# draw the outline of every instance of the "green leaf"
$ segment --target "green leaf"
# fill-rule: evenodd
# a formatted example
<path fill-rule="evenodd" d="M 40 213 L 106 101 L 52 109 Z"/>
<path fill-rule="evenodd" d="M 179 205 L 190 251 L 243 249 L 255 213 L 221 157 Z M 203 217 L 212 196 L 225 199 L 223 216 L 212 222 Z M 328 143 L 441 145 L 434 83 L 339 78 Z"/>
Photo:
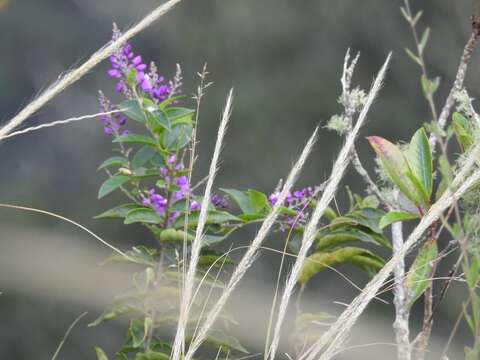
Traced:
<path fill-rule="evenodd" d="M 390 245 L 387 239 L 381 235 L 365 231 L 355 227 L 350 226 L 348 227 L 342 228 L 332 231 L 331 231 L 324 235 L 320 234 L 319 235 L 316 240 L 316 247 L 315 252 L 322 251 L 331 248 L 341 246 L 347 243 L 358 241 L 366 242 L 367 243 L 371 243 L 385 247 L 390 249 Z"/>
<path fill-rule="evenodd" d="M 409 293 L 408 296 L 408 301 L 410 308 L 414 303 L 420 297 L 428 286 L 433 268 L 433 262 L 436 258 L 438 254 L 437 246 L 436 242 L 430 241 L 423 245 L 409 271 L 405 281 L 406 287 Z"/>
<path fill-rule="evenodd" d="M 238 339 L 234 337 L 226 335 L 226 332 L 216 331 L 212 331 L 206 340 L 206 343 L 218 349 L 219 348 L 226 352 L 233 350 L 247 354 L 249 353 L 247 349 L 242 346 Z"/>
<path fill-rule="evenodd" d="M 156 146 L 156 142 L 150 137 L 138 134 L 130 134 L 126 135 L 122 135 L 117 137 L 113 140 L 114 143 L 118 143 L 120 142 L 125 143 L 142 144 L 150 146 Z"/>
<path fill-rule="evenodd" d="M 392 224 L 397 222 L 418 219 L 418 214 L 410 213 L 411 212 L 396 211 L 392 211 L 383 216 L 380 221 L 379 225 L 381 229 L 383 229 L 388 226 Z"/>
<path fill-rule="evenodd" d="M 207 217 L 207 224 L 221 224 L 232 221 L 237 222 L 241 222 L 241 219 L 225 211 L 218 211 L 209 211 Z M 200 213 L 197 211 L 188 215 L 188 226 L 195 226 L 198 224 Z M 186 219 L 186 215 L 181 215 L 174 221 L 173 227 L 178 228 L 183 228 L 185 224 Z"/>
<path fill-rule="evenodd" d="M 408 148 L 407 157 L 409 166 L 414 177 L 417 179 L 421 186 L 421 191 L 427 195 L 427 203 L 429 202 L 433 187 L 433 168 L 432 155 L 428 139 L 425 130 L 422 128 L 416 132 L 412 138 Z"/>
<path fill-rule="evenodd" d="M 131 224 L 141 222 L 139 223 L 157 224 L 161 223 L 163 220 L 153 209 L 145 207 L 138 207 L 135 209 L 131 210 L 128 212 L 124 222 L 126 224 Z"/>
<path fill-rule="evenodd" d="M 414 54 L 410 49 L 406 48 L 405 47 L 406 54 L 416 63 L 421 66 L 422 66 L 422 63 L 419 57 Z"/>
<path fill-rule="evenodd" d="M 104 351 L 99 347 L 95 347 L 95 351 L 97 356 L 97 360 L 108 360 L 108 358 Z"/>
<path fill-rule="evenodd" d="M 308 257 L 305 262 L 299 275 L 298 281 L 302 284 L 304 284 L 314 275 L 328 267 L 331 267 L 343 263 L 350 263 L 364 270 L 369 270 L 378 271 L 383 267 L 384 263 L 383 259 L 364 249 L 353 247 L 346 247 L 330 252 L 321 252 L 315 253 Z"/>
<path fill-rule="evenodd" d="M 148 146 L 144 146 L 138 150 L 134 157 L 132 161 L 132 167 L 134 171 L 145 165 L 156 153 L 154 149 L 152 147 Z"/>
<path fill-rule="evenodd" d="M 160 238 L 159 238 L 162 243 L 182 243 L 185 239 L 185 232 L 181 230 L 176 230 L 172 228 L 171 228 L 163 230 L 160 234 Z M 186 239 L 190 242 L 194 240 L 194 236 L 190 234 L 187 233 L 187 235 Z"/>
<path fill-rule="evenodd" d="M 456 111 L 452 116 L 452 127 L 456 138 L 461 148 L 462 152 L 465 152 L 475 141 L 473 133 L 473 129 L 470 121 L 461 114 Z"/>
<path fill-rule="evenodd" d="M 440 79 L 441 78 L 437 77 L 433 79 L 429 79 L 424 75 L 422 75 L 421 78 L 422 89 L 425 97 L 428 99 L 432 97 L 438 89 L 440 84 Z"/>
<path fill-rule="evenodd" d="M 407 161 L 401 150 L 395 145 L 383 138 L 375 136 L 372 136 L 367 138 L 370 144 L 379 157 L 387 173 L 391 180 L 407 198 L 417 205 L 421 204 L 423 196 L 420 194 L 409 176 L 412 174 Z"/>
<path fill-rule="evenodd" d="M 186 108 L 178 107 L 172 107 L 165 110 L 166 115 L 167 115 L 169 120 L 172 124 L 173 127 L 173 125 L 182 124 L 191 124 L 194 113 L 194 110 Z"/>
<path fill-rule="evenodd" d="M 264 194 L 255 190 L 250 189 L 247 192 L 251 206 L 251 207 L 255 213 L 262 213 L 266 210 L 270 209 L 270 207 L 267 196 Z"/>
<path fill-rule="evenodd" d="M 423 53 L 425 49 L 429 39 L 430 33 L 430 28 L 427 27 L 424 31 L 421 38 L 419 45 L 419 49 L 420 53 Z"/>
<path fill-rule="evenodd" d="M 113 166 L 123 167 L 128 166 L 129 161 L 125 157 L 115 156 L 106 160 L 98 167 L 97 171 Z"/>
<path fill-rule="evenodd" d="M 114 191 L 130 180 L 130 176 L 117 175 L 109 178 L 102 184 L 99 190 L 98 197 L 100 199 Z"/>
<path fill-rule="evenodd" d="M 179 124 L 172 127 L 171 131 L 165 131 L 163 138 L 163 146 L 169 151 L 177 151 L 181 149 L 188 144 L 191 138 L 193 129 L 192 125 L 188 124 Z"/>
<path fill-rule="evenodd" d="M 125 218 L 130 210 L 137 208 L 138 208 L 138 205 L 133 203 L 128 203 L 130 204 L 124 204 L 111 209 L 104 212 L 94 217 L 96 219 L 118 219 Z"/>
<path fill-rule="evenodd" d="M 220 189 L 220 190 L 228 194 L 237 205 L 242 211 L 245 214 L 254 214 L 256 213 L 252 206 L 248 193 L 241 191 L 233 189 L 222 189 L 224 188 Z"/>
<path fill-rule="evenodd" d="M 130 305 L 124 304 L 119 304 L 114 306 L 110 309 L 106 311 L 93 322 L 89 324 L 88 323 L 88 327 L 94 327 L 100 325 L 100 324 L 116 318 L 123 315 L 137 311 L 138 310 L 134 307 Z"/>
<path fill-rule="evenodd" d="M 146 116 L 143 110 L 140 106 L 137 100 L 128 100 L 121 102 L 118 106 L 118 108 L 122 109 L 126 109 L 123 113 L 130 119 L 142 123 L 142 124 L 146 122 Z"/>
<path fill-rule="evenodd" d="M 140 347 L 143 343 L 145 339 L 146 335 L 145 323 L 144 320 L 140 319 L 132 319 L 130 322 L 129 331 L 128 329 L 128 334 L 134 348 L 136 348 Z"/>

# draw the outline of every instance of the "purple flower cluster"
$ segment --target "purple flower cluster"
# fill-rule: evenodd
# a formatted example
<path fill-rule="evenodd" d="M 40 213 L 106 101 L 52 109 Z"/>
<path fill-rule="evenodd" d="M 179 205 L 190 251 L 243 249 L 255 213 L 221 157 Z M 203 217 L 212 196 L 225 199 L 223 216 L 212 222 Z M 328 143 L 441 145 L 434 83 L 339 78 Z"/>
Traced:
<path fill-rule="evenodd" d="M 170 201 L 171 205 L 187 197 L 192 195 L 188 177 L 181 174 L 184 167 L 183 163 L 181 161 L 177 161 L 176 155 L 172 154 L 167 159 L 166 166 L 160 167 L 159 172 L 165 184 L 161 188 L 165 190 L 174 188 L 175 190 L 171 192 Z M 143 200 L 143 205 L 151 207 L 160 215 L 163 216 L 166 212 L 167 206 L 169 205 L 167 198 L 157 193 L 155 189 L 151 189 L 147 193 Z M 169 213 L 167 223 L 170 226 L 176 218 L 180 215 L 180 211 L 174 211 Z M 200 211 L 200 206 L 199 202 L 193 199 L 190 199 L 190 211 Z"/>
<path fill-rule="evenodd" d="M 104 126 L 104 134 L 109 136 L 114 135 L 124 135 L 128 134 L 128 130 L 120 131 L 122 127 L 126 124 L 126 117 L 118 113 L 113 114 L 103 115 L 99 118 Z M 110 101 L 106 98 L 102 92 L 100 92 L 99 97 L 100 107 L 102 112 L 106 113 L 111 111 L 112 109 Z"/>
<path fill-rule="evenodd" d="M 161 102 L 174 95 L 179 86 L 174 86 L 173 82 L 165 83 L 164 77 L 159 75 L 154 62 L 147 66 L 140 55 L 134 53 L 131 44 L 127 43 L 114 54 L 110 56 L 111 67 L 107 72 L 109 76 L 118 80 L 116 87 L 116 91 L 128 95 L 129 91 L 127 85 L 129 77 L 133 74 L 135 81 L 137 87 L 145 93 L 149 94 L 151 98 L 157 102 Z M 117 27 L 114 24 L 113 40 L 118 39 L 121 34 Z"/>
<path fill-rule="evenodd" d="M 147 192 L 147 196 L 143 198 L 143 205 L 146 206 L 152 207 L 159 215 L 163 215 L 167 207 L 168 203 L 167 199 L 161 195 L 157 193 L 155 189 L 151 189 Z"/>
<path fill-rule="evenodd" d="M 225 209 L 229 207 L 229 203 L 227 198 L 216 194 L 211 197 L 211 202 L 216 208 Z"/>
<path fill-rule="evenodd" d="M 287 227 L 290 228 L 294 227 L 295 228 L 304 224 L 308 214 L 307 210 L 310 203 L 314 198 L 317 191 L 312 187 L 307 187 L 293 192 L 289 192 L 285 200 L 285 206 L 291 210 L 295 211 L 297 215 L 288 215 L 284 216 L 283 223 L 285 223 L 281 225 L 281 230 L 283 231 L 287 228 L 283 225 L 286 223 Z M 273 206 L 278 202 L 280 193 L 281 192 L 277 191 L 268 196 L 269 203 Z"/>

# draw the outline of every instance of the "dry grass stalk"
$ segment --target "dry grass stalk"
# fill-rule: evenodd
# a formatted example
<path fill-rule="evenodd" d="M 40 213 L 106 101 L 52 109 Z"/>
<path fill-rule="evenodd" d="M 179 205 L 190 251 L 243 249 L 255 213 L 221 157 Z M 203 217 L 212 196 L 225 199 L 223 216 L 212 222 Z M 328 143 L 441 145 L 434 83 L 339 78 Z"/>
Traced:
<path fill-rule="evenodd" d="M 190 260 L 182 294 L 180 314 L 172 354 L 172 360 L 180 359 L 183 352 L 185 340 L 185 336 L 191 305 L 193 301 L 193 296 L 196 272 L 201 250 L 205 226 L 207 219 L 214 179 L 217 173 L 218 163 L 222 147 L 223 141 L 231 114 L 233 95 L 233 89 L 229 92 L 218 131 L 214 152 L 211 163 L 207 182 L 202 202 L 198 223 L 196 230 L 195 238 L 192 244 Z"/>
<path fill-rule="evenodd" d="M 368 95 L 367 100 L 352 131 L 348 134 L 345 144 L 341 150 L 334 165 L 330 178 L 320 200 L 319 200 L 310 220 L 305 229 L 302 245 L 300 249 L 292 270 L 288 278 L 279 308 L 277 320 L 272 341 L 269 352 L 269 359 L 274 360 L 280 339 L 281 329 L 288 307 L 289 302 L 296 284 L 299 275 L 308 253 L 316 237 L 318 224 L 326 209 L 332 200 L 337 190 L 339 184 L 349 163 L 356 138 L 362 125 L 363 125 L 369 110 L 382 86 L 386 71 L 391 58 L 391 54 L 389 54 L 386 60 L 374 82 L 371 90 Z"/>
<path fill-rule="evenodd" d="M 397 251 L 389 262 L 384 267 L 367 285 L 364 289 L 364 292 L 354 299 L 348 307 L 337 320 L 323 336 L 303 354 L 299 360 L 313 360 L 318 358 L 320 352 L 327 347 L 324 353 L 320 356 L 319 360 L 328 360 L 333 357 L 343 344 L 351 329 L 368 304 L 373 298 L 390 275 L 394 268 L 418 242 L 421 238 L 423 234 L 434 221 L 438 220 L 444 211 L 448 208 L 469 189 L 480 181 L 480 169 L 467 177 L 464 176 L 469 173 L 472 168 L 468 169 L 464 166 L 455 178 L 452 185 L 453 189 L 457 188 L 456 191 L 449 190 L 445 192 L 439 200 L 433 205 L 410 235 L 402 247 Z M 477 151 L 471 151 L 469 158 L 473 157 L 477 155 Z"/>
<path fill-rule="evenodd" d="M 317 128 L 305 146 L 298 160 L 292 169 L 280 193 L 278 201 L 274 206 L 272 210 L 262 224 L 256 236 L 248 248 L 246 253 L 236 267 L 224 291 L 220 296 L 218 300 L 213 306 L 206 318 L 205 322 L 201 325 L 196 335 L 192 340 L 189 348 L 185 356 L 185 360 L 191 360 L 193 356 L 203 342 L 207 337 L 208 333 L 234 290 L 254 261 L 263 242 L 279 215 L 282 205 L 286 198 L 288 193 L 292 188 L 316 141 L 318 129 Z"/>
<path fill-rule="evenodd" d="M 61 77 L 31 102 L 13 118 L 7 122 L 4 126 L 0 128 L 0 139 L 6 136 L 55 97 L 84 76 L 102 61 L 107 58 L 121 47 L 127 41 L 151 25 L 162 16 L 172 9 L 180 0 L 170 0 L 152 11 L 139 22 L 121 35 L 117 40 L 111 42 L 94 53 L 88 60 L 75 70 L 70 71 Z"/>

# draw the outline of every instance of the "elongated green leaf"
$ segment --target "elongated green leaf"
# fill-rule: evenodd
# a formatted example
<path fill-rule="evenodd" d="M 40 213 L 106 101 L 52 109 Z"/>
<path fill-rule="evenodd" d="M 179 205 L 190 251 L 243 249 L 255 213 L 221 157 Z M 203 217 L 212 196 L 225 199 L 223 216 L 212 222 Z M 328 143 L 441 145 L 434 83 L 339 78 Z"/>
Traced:
<path fill-rule="evenodd" d="M 144 319 L 132 319 L 130 322 L 129 331 L 128 329 L 128 334 L 134 348 L 138 348 L 142 345 L 144 341 L 146 336 Z"/>
<path fill-rule="evenodd" d="M 116 318 L 123 315 L 131 313 L 136 311 L 138 310 L 134 307 L 130 305 L 126 304 L 119 304 L 114 306 L 106 311 L 93 322 L 89 324 L 88 323 L 88 327 L 94 327 L 100 325 L 100 324 Z"/>
<path fill-rule="evenodd" d="M 193 241 L 194 237 L 193 235 L 187 233 L 187 235 L 185 238 L 185 232 L 181 230 L 176 230 L 172 228 L 171 228 L 163 230 L 160 234 L 160 241 L 163 243 L 178 243 L 176 244 L 182 243 L 185 239 L 190 242 Z"/>
<path fill-rule="evenodd" d="M 129 118 L 135 121 L 142 123 L 142 124 L 146 122 L 146 116 L 145 114 L 139 105 L 138 101 L 136 100 L 125 100 L 117 106 L 121 109 L 125 109 L 124 114 Z"/>
<path fill-rule="evenodd" d="M 106 180 L 101 186 L 99 190 L 98 197 L 100 199 L 114 191 L 120 187 L 124 184 L 129 181 L 130 177 L 129 176 L 117 175 L 118 176 L 113 176 Z"/>
<path fill-rule="evenodd" d="M 249 198 L 248 194 L 242 191 L 237 190 L 233 189 L 222 189 L 224 188 L 220 189 L 220 190 L 228 194 L 238 206 L 242 211 L 245 214 L 255 214 L 255 210 L 253 208 Z"/>
<path fill-rule="evenodd" d="M 128 212 L 124 222 L 126 224 L 131 224 L 141 222 L 139 223 L 160 224 L 163 220 L 153 209 L 144 207 L 138 207 L 135 209 L 131 210 Z"/>
<path fill-rule="evenodd" d="M 454 131 L 457 140 L 461 148 L 462 152 L 466 151 L 475 141 L 472 126 L 469 120 L 465 118 L 461 113 L 455 112 L 452 116 L 452 127 Z"/>
<path fill-rule="evenodd" d="M 104 212 L 94 217 L 96 219 L 118 219 L 125 218 L 130 210 L 132 210 L 139 207 L 137 206 L 139 205 L 132 203 L 128 203 L 130 204 L 124 204 L 111 209 Z"/>
<path fill-rule="evenodd" d="M 95 347 L 96 357 L 97 355 L 97 360 L 108 360 L 108 358 L 104 351 L 100 348 L 99 347 Z"/>
<path fill-rule="evenodd" d="M 264 194 L 258 191 L 251 189 L 247 191 L 252 210 L 256 213 L 262 213 L 269 209 L 270 207 L 267 196 Z"/>
<path fill-rule="evenodd" d="M 188 144 L 191 138 L 192 134 L 193 128 L 191 124 L 179 124 L 172 127 L 171 131 L 166 131 L 163 136 L 163 145 L 167 150 L 172 151 L 177 151 L 181 149 Z"/>
<path fill-rule="evenodd" d="M 145 165 L 156 153 L 154 149 L 150 146 L 143 146 L 143 147 L 139 149 L 133 158 L 132 163 L 132 167 L 134 171 Z"/>
<path fill-rule="evenodd" d="M 98 167 L 97 171 L 106 168 L 113 166 L 119 166 L 117 167 L 127 166 L 128 164 L 128 159 L 124 158 L 126 157 L 115 156 L 106 160 Z"/>
<path fill-rule="evenodd" d="M 422 63 L 419 57 L 414 54 L 410 49 L 406 48 L 405 47 L 405 51 L 408 56 L 415 62 L 419 65 L 420 65 L 421 67 Z"/>
<path fill-rule="evenodd" d="M 222 224 L 228 222 L 241 222 L 241 219 L 227 212 L 223 211 L 209 211 L 207 217 L 207 224 Z M 195 226 L 198 224 L 199 216 L 199 212 L 195 212 L 188 215 L 188 226 Z M 183 229 L 186 219 L 185 215 L 181 215 L 174 221 L 173 227 Z"/>
<path fill-rule="evenodd" d="M 418 218 L 418 214 L 410 213 L 411 212 L 396 211 L 392 211 L 383 216 L 380 221 L 379 225 L 381 229 L 383 229 L 388 226 L 396 222 L 404 221 L 413 220 Z"/>
<path fill-rule="evenodd" d="M 236 337 L 228 336 L 225 332 L 217 331 L 211 331 L 207 339 L 206 338 L 206 343 L 216 348 L 220 348 L 227 352 L 234 350 L 244 353 L 249 354 L 248 350 L 243 347 L 239 341 Z"/>
<path fill-rule="evenodd" d="M 331 267 L 343 263 L 350 263 L 365 270 L 370 269 L 377 271 L 383 267 L 384 263 L 383 259 L 380 258 L 369 251 L 364 249 L 353 247 L 346 247 L 330 252 L 321 252 L 315 253 L 308 257 L 304 263 L 298 279 L 300 283 L 304 284 L 314 275 L 328 267 Z"/>
<path fill-rule="evenodd" d="M 152 146 L 156 146 L 156 144 L 154 140 L 150 137 L 138 134 L 129 134 L 127 135 L 123 135 L 116 137 L 113 141 L 114 143 L 118 143 L 120 142 L 125 143 L 140 144 Z"/>
<path fill-rule="evenodd" d="M 428 139 L 425 131 L 422 127 L 413 136 L 409 145 L 407 156 L 409 166 L 414 177 L 417 179 L 421 186 L 422 192 L 426 194 L 428 202 L 432 193 L 433 185 L 433 170 L 432 155 Z"/>
<path fill-rule="evenodd" d="M 401 150 L 395 145 L 383 138 L 375 136 L 373 136 L 366 138 L 369 140 L 370 144 L 379 157 L 388 175 L 392 181 L 409 200 L 418 205 L 422 203 L 423 197 L 414 185 L 408 175 L 412 174 L 407 161 Z"/>
<path fill-rule="evenodd" d="M 328 232 L 326 235 L 318 235 L 316 242 L 316 251 L 323 251 L 330 248 L 335 247 L 341 246 L 347 243 L 359 241 L 376 244 L 385 247 L 390 248 L 390 245 L 386 239 L 386 238 L 378 234 L 370 232 L 351 226 L 343 228 Z"/>
<path fill-rule="evenodd" d="M 430 33 L 430 28 L 427 27 L 422 35 L 419 45 L 420 54 L 421 53 L 423 53 L 425 49 L 429 39 Z"/>
<path fill-rule="evenodd" d="M 412 306 L 415 302 L 423 293 L 427 287 L 430 280 L 432 269 L 433 271 L 433 262 L 438 254 L 437 246 L 436 242 L 430 241 L 423 245 L 409 271 L 406 281 L 406 285 L 408 292 L 408 299 L 409 306 Z"/>

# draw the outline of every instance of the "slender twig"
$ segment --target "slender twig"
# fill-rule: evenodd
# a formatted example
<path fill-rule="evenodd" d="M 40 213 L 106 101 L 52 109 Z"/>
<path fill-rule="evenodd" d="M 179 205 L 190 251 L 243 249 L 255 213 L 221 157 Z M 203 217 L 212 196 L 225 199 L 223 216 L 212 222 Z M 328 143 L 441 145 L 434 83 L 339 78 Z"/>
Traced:
<path fill-rule="evenodd" d="M 61 350 L 69 335 L 78 322 L 85 316 L 87 315 L 87 312 L 84 312 L 76 318 L 68 328 L 63 337 L 60 343 L 51 359 L 52 360 L 56 360 Z"/>
<path fill-rule="evenodd" d="M 47 211 L 34 208 L 27 207 L 8 204 L 0 204 L 0 208 L 6 208 L 25 211 L 43 214 L 65 221 L 81 229 L 89 234 L 106 246 L 123 257 L 129 260 L 136 261 L 129 256 L 100 237 L 84 226 L 72 220 L 60 215 Z"/>
<path fill-rule="evenodd" d="M 124 43 L 151 25 L 162 16 L 171 10 L 180 0 L 170 0 L 152 11 L 139 22 L 121 35 L 119 38 L 103 47 L 96 52 L 84 63 L 78 68 L 67 73 L 49 87 L 2 127 L 0 129 L 0 139 L 7 135 L 50 101 L 56 96 L 62 92 L 67 88 L 79 80 L 97 65 L 119 49 Z"/>
<path fill-rule="evenodd" d="M 94 118 L 105 115 L 109 115 L 125 111 L 122 109 L 118 109 L 112 111 L 106 112 L 102 112 L 90 115 L 86 115 L 78 117 L 73 117 L 68 119 L 56 121 L 49 123 L 47 123 L 17 131 L 11 133 L 5 136 L 0 137 L 0 141 L 31 132 L 40 130 L 41 129 L 53 127 L 59 125 L 67 124 L 75 122 Z"/>

